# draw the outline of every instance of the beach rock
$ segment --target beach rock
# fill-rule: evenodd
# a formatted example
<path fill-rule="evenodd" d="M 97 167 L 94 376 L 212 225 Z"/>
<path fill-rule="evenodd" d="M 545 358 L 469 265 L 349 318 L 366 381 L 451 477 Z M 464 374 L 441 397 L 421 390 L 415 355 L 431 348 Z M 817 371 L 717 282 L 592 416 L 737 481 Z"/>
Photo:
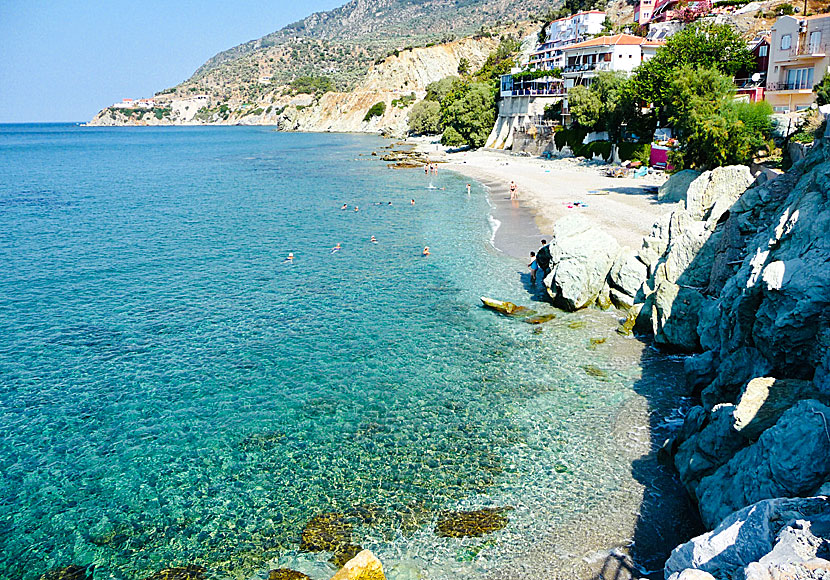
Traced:
<path fill-rule="evenodd" d="M 684 373 L 689 390 L 694 394 L 698 394 L 705 387 L 712 383 L 717 376 L 719 363 L 719 358 L 716 352 L 712 350 L 688 357 L 684 361 Z"/>
<path fill-rule="evenodd" d="M 350 544 L 352 527 L 346 520 L 344 514 L 338 513 L 325 513 L 314 517 L 305 525 L 301 536 L 300 551 L 309 552 L 331 551 L 336 553 Z"/>
<path fill-rule="evenodd" d="M 755 181 L 748 167 L 740 165 L 720 167 L 703 173 L 688 185 L 686 196 L 686 210 L 694 220 L 705 221 L 712 217 L 712 210 L 717 206 L 717 212 L 725 212 L 750 186 Z M 717 214 L 716 220 L 721 216 Z"/>
<path fill-rule="evenodd" d="M 750 380 L 743 390 L 733 413 L 735 430 L 747 439 L 754 440 L 758 438 L 762 432 L 774 425 L 784 412 L 803 399 L 816 399 L 826 403 L 827 399 L 812 382 L 795 379 L 778 379 L 770 377 L 760 377 Z"/>
<path fill-rule="evenodd" d="M 512 507 L 500 507 L 498 508 L 485 508 L 473 511 L 445 511 L 440 514 L 435 530 L 436 535 L 443 537 L 452 537 L 456 538 L 467 537 L 479 537 L 504 528 L 509 521 L 505 513 L 513 509 Z"/>
<path fill-rule="evenodd" d="M 668 247 L 669 239 L 669 226 L 671 219 L 672 213 L 665 213 L 652 226 L 652 230 L 648 236 L 644 237 L 641 248 L 638 252 L 638 257 L 647 267 L 651 277 L 654 273 L 654 267 L 659 260 L 663 255 Z"/>
<path fill-rule="evenodd" d="M 311 578 L 305 574 L 297 571 L 285 568 L 277 569 L 269 571 L 268 580 L 311 580 Z"/>
<path fill-rule="evenodd" d="M 716 578 L 707 572 L 695 569 L 687 569 L 680 572 L 672 574 L 667 580 L 717 580 Z"/>
<path fill-rule="evenodd" d="M 52 569 L 41 575 L 37 580 L 93 580 L 95 564 L 83 566 L 73 565 L 62 567 Z"/>
<path fill-rule="evenodd" d="M 673 174 L 658 188 L 658 201 L 663 202 L 671 202 L 686 201 L 686 193 L 691 183 L 701 175 L 701 173 L 690 169 L 686 169 Z"/>
<path fill-rule="evenodd" d="M 711 475 L 702 479 L 696 490 L 702 518 L 705 525 L 712 527 L 731 512 L 763 499 L 804 495 L 814 490 L 830 476 L 830 432 L 827 425 L 830 420 L 830 408 L 814 400 L 806 400 L 800 402 L 785 412 L 774 426 L 763 432 L 757 442 L 735 454 L 731 460 Z"/>
<path fill-rule="evenodd" d="M 648 276 L 648 270 L 646 265 L 638 258 L 636 253 L 627 248 L 625 248 L 614 263 L 609 274 L 609 281 L 613 288 L 616 288 L 631 297 L 635 296 Z"/>
<path fill-rule="evenodd" d="M 739 394 L 746 384 L 754 378 L 768 375 L 773 368 L 772 363 L 767 360 L 757 348 L 747 346 L 739 348 L 734 351 L 724 354 L 718 368 L 716 378 L 701 392 L 701 399 L 704 406 L 711 407 L 721 402 L 736 402 Z"/>
<path fill-rule="evenodd" d="M 615 288 L 610 288 L 609 296 L 613 306 L 621 310 L 628 311 L 634 307 L 634 298 L 631 296 Z M 632 329 L 633 327 L 633 319 L 632 321 Z"/>
<path fill-rule="evenodd" d="M 656 343 L 670 349 L 685 352 L 694 352 L 700 350 L 699 340 L 696 331 L 700 306 L 704 299 L 701 293 L 695 289 L 682 287 L 664 280 L 658 287 L 653 297 L 652 324 Z"/>
<path fill-rule="evenodd" d="M 693 494 L 701 479 L 715 471 L 731 459 L 734 454 L 749 443 L 735 428 L 733 414 L 736 406 L 729 404 L 723 404 L 715 407 L 705 418 L 704 424 L 678 447 L 674 461 L 682 482 Z"/>
<path fill-rule="evenodd" d="M 619 246 L 615 239 L 603 231 L 593 222 L 587 218 L 578 214 L 573 214 L 562 218 L 555 223 L 553 237 L 550 246 L 552 271 L 544 280 L 549 293 L 556 303 L 567 310 L 577 310 L 590 305 L 594 302 L 605 284 L 606 278 L 619 253 Z"/>
<path fill-rule="evenodd" d="M 382 563 L 368 550 L 363 550 L 345 564 L 330 580 L 385 580 Z"/>
<path fill-rule="evenodd" d="M 743 578 L 755 580 L 772 580 L 821 578 L 821 576 L 775 574 L 786 571 L 789 566 L 821 569 L 824 563 L 815 561 L 817 557 L 827 554 L 828 520 L 830 516 L 830 502 L 824 497 L 785 499 L 780 498 L 761 501 L 733 513 L 720 522 L 715 529 L 675 548 L 665 565 L 664 578 L 678 579 L 689 570 L 697 570 L 711 574 L 716 578 Z"/>

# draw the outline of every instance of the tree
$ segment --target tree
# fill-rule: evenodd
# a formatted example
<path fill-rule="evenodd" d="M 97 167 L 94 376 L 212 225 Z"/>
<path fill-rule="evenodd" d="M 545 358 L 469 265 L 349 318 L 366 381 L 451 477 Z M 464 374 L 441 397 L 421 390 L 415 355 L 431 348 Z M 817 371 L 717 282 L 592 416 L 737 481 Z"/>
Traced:
<path fill-rule="evenodd" d="M 385 113 L 386 107 L 386 103 L 382 101 L 376 103 L 369 109 L 364 117 L 364 122 L 368 121 L 377 116 L 381 116 Z"/>
<path fill-rule="evenodd" d="M 465 75 L 469 74 L 470 70 L 470 63 L 468 59 L 463 56 L 459 61 L 459 63 L 457 68 L 457 72 L 461 75 Z"/>
<path fill-rule="evenodd" d="M 819 107 L 830 103 L 830 75 L 826 75 L 822 80 L 822 81 L 814 86 L 813 90 L 816 94 L 816 102 Z"/>
<path fill-rule="evenodd" d="M 483 81 L 488 81 L 496 79 L 501 75 L 508 73 L 515 64 L 515 56 L 521 47 L 521 42 L 511 36 L 502 39 L 496 50 L 492 51 L 480 70 L 475 73 L 477 79 Z"/>
<path fill-rule="evenodd" d="M 440 115 L 441 124 L 445 127 L 441 142 L 448 145 L 468 144 L 472 147 L 480 147 L 484 145 L 495 122 L 495 90 L 490 82 L 468 82 L 460 80 L 455 82 L 451 91 L 442 101 Z"/>
<path fill-rule="evenodd" d="M 677 70 L 668 87 L 670 98 L 668 105 L 669 118 L 680 142 L 680 147 L 672 153 L 671 162 L 678 167 L 692 167 L 700 169 L 708 169 L 725 165 L 747 163 L 759 149 L 764 148 L 771 129 L 770 115 L 772 111 L 768 103 L 743 103 L 734 101 L 734 87 L 731 79 L 714 68 L 693 68 L 686 66 Z"/>
<path fill-rule="evenodd" d="M 415 104 L 410 111 L 408 119 L 409 129 L 411 133 L 418 134 L 437 134 L 441 133 L 440 115 L 440 103 L 430 100 L 424 100 Z"/>
<path fill-rule="evenodd" d="M 699 21 L 678 32 L 669 39 L 666 45 L 658 50 L 655 56 L 638 67 L 635 71 L 633 79 L 633 92 L 635 97 L 645 104 L 652 104 L 660 109 L 660 115 L 665 119 L 665 109 L 671 97 L 669 87 L 676 70 L 686 66 L 694 68 L 713 68 L 726 75 L 732 76 L 742 68 L 748 68 L 754 65 L 752 53 L 746 48 L 745 42 L 731 26 Z"/>
<path fill-rule="evenodd" d="M 426 93 L 425 100 L 435 101 L 440 103 L 452 89 L 453 83 L 459 78 L 455 76 L 447 76 L 438 81 L 431 83 L 426 86 Z"/>
<path fill-rule="evenodd" d="M 610 72 L 602 71 L 597 74 L 589 88 L 578 86 L 570 90 L 568 94 L 569 107 L 573 119 L 582 127 L 591 131 L 608 131 L 611 142 L 619 142 L 622 137 L 622 128 L 628 117 L 636 108 L 630 94 L 630 82 L 626 74 L 622 72 Z"/>

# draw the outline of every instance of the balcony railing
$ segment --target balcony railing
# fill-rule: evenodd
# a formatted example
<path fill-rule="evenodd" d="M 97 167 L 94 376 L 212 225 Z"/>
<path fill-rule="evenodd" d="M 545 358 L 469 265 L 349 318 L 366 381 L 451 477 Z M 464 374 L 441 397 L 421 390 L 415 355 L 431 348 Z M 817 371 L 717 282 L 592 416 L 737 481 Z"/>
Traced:
<path fill-rule="evenodd" d="M 588 63 L 581 64 L 569 65 L 564 67 L 563 72 L 567 73 L 572 72 L 583 72 L 596 70 L 605 71 L 611 70 L 611 62 L 603 61 L 598 62 Z"/>
<path fill-rule="evenodd" d="M 813 86 L 812 82 L 801 81 L 803 82 L 785 83 L 767 83 L 767 91 L 782 91 L 805 90 L 812 90 Z"/>
<path fill-rule="evenodd" d="M 789 49 L 780 52 L 788 59 L 796 59 L 799 57 L 819 57 L 824 56 L 827 52 L 828 47 L 827 43 L 813 43 L 805 42 L 792 47 Z"/>

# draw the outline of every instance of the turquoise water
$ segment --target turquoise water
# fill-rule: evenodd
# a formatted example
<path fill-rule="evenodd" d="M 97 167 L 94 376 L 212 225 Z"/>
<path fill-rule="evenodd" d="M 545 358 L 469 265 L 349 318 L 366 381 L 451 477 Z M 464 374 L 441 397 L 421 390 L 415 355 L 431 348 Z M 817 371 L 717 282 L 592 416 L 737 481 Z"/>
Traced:
<path fill-rule="evenodd" d="M 369 153 L 390 143 L 369 136 L 280 134 L 264 128 L 97 129 L 66 126 L 0 126 L 0 371 L 0 568 L 11 578 L 33 579 L 50 567 L 96 562 L 96 578 L 139 579 L 170 565 L 200 564 L 219 577 L 247 578 L 278 561 L 323 579 L 335 571 L 326 554 L 301 554 L 298 543 L 305 523 L 320 513 L 371 510 L 371 522 L 357 523 L 351 540 L 380 554 L 393 577 L 470 577 L 484 573 L 524 540 L 589 509 L 618 486 L 631 464 L 609 441 L 621 408 L 637 398 L 638 359 L 613 350 L 612 315 L 590 315 L 588 329 L 572 330 L 573 315 L 564 315 L 538 329 L 479 308 L 478 296 L 489 295 L 529 305 L 523 264 L 492 248 L 488 198 L 478 185 L 467 198 L 464 178 L 445 172 L 427 179 L 421 171 L 392 171 Z M 509 527 L 485 539 L 437 538 L 432 530 L 442 508 L 514 506 Z M 600 331 L 612 337 L 607 345 L 591 346 L 587 339 Z M 599 365 L 609 377 L 591 377 L 579 365 Z M 428 180 L 446 190 L 427 191 Z"/>

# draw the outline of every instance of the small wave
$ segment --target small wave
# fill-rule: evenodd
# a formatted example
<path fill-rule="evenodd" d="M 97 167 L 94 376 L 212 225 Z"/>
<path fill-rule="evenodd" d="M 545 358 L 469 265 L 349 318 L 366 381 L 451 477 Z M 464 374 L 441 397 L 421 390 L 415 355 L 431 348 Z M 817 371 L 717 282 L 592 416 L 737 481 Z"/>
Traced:
<path fill-rule="evenodd" d="M 501 221 L 497 219 L 491 214 L 487 217 L 491 227 L 491 233 L 490 242 L 493 247 L 495 247 L 495 240 L 496 234 L 498 230 L 502 223 Z"/>

